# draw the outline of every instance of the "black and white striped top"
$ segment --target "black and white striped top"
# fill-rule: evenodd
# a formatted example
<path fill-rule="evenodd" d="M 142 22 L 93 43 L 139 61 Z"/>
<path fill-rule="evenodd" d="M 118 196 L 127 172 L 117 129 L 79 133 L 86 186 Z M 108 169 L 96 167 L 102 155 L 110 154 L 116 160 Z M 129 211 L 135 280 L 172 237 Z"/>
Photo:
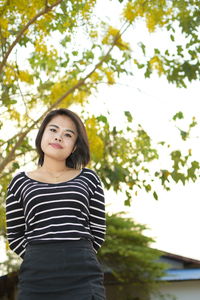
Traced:
<path fill-rule="evenodd" d="M 68 181 L 56 184 L 39 182 L 28 177 L 25 172 L 21 172 L 15 175 L 8 188 L 6 204 L 7 236 L 9 243 L 11 249 L 20 256 L 23 257 L 28 243 L 40 242 L 72 240 L 77 240 L 83 238 L 91 239 L 96 252 L 100 248 L 104 240 L 106 226 L 105 225 L 105 216 L 104 193 L 99 178 L 95 172 L 87 168 L 83 168 L 79 175 Z"/>

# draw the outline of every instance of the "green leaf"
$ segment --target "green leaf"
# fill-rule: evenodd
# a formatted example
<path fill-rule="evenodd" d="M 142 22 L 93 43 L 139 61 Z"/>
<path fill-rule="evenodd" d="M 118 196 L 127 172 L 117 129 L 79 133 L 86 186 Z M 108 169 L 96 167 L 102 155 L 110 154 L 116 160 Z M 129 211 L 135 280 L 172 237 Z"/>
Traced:
<path fill-rule="evenodd" d="M 86 51 L 86 53 L 84 54 L 84 58 L 87 60 L 93 59 L 94 57 L 94 53 L 91 51 L 90 50 Z"/>
<path fill-rule="evenodd" d="M 150 186 L 152 185 L 149 184 L 145 185 L 145 188 L 146 192 L 150 192 L 152 187 Z"/>
<path fill-rule="evenodd" d="M 178 112 L 174 115 L 172 119 L 175 120 L 179 119 L 183 119 L 184 117 L 183 112 L 180 111 Z"/>
<path fill-rule="evenodd" d="M 188 136 L 188 132 L 181 130 L 180 131 L 181 136 L 184 141 L 186 140 Z"/>
<path fill-rule="evenodd" d="M 124 202 L 124 205 L 129 206 L 131 205 L 130 199 L 126 199 Z"/>
<path fill-rule="evenodd" d="M 156 192 L 154 190 L 153 195 L 154 199 L 157 200 L 158 200 L 158 196 Z"/>
<path fill-rule="evenodd" d="M 160 54 L 160 50 L 156 48 L 154 50 L 155 55 L 156 54 Z"/>
<path fill-rule="evenodd" d="M 133 118 L 130 112 L 131 111 L 125 111 L 124 113 L 127 118 L 128 122 L 130 122 L 130 124 L 133 120 Z"/>
<path fill-rule="evenodd" d="M 78 56 L 78 51 L 72 51 L 72 53 L 74 56 Z"/>
<path fill-rule="evenodd" d="M 168 48 L 165 52 L 165 55 L 168 56 L 170 55 L 169 52 Z"/>
<path fill-rule="evenodd" d="M 146 55 L 146 45 L 145 47 L 144 43 L 140 42 L 142 43 L 139 43 L 139 45 L 141 48 L 144 55 Z"/>
<path fill-rule="evenodd" d="M 103 115 L 101 115 L 97 117 L 97 120 L 100 122 L 102 122 L 106 124 L 108 123 L 107 117 Z"/>

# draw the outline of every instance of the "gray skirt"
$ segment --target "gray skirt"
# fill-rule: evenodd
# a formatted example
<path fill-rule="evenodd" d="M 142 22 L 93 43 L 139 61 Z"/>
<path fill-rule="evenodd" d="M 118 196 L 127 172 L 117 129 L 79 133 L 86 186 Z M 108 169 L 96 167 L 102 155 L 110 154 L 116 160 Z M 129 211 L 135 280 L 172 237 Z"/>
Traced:
<path fill-rule="evenodd" d="M 103 274 L 100 263 L 98 261 L 91 242 L 88 240 L 81 239 L 83 240 L 46 243 L 28 245 L 26 251 L 19 273 L 18 294 L 18 300 L 93 300 L 105 300 L 105 290 L 103 284 Z"/>

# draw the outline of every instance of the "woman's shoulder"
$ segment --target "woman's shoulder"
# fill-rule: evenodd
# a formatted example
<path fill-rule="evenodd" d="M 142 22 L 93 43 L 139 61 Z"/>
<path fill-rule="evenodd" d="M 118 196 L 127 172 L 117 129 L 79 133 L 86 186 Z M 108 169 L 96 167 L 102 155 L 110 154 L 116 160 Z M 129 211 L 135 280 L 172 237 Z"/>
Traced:
<path fill-rule="evenodd" d="M 13 176 L 9 184 L 8 188 L 11 189 L 12 189 L 20 184 L 20 182 L 24 180 L 25 178 L 25 171 L 20 170 L 22 171 L 17 171 Z"/>
<path fill-rule="evenodd" d="M 25 174 L 25 171 L 23 170 L 18 170 L 18 171 L 14 173 L 12 177 L 11 182 L 16 180 L 21 177 Z"/>
<path fill-rule="evenodd" d="M 90 179 L 91 181 L 98 184 L 101 181 L 97 173 L 95 173 L 97 172 L 89 168 L 84 167 L 86 168 L 83 169 L 83 175 Z"/>

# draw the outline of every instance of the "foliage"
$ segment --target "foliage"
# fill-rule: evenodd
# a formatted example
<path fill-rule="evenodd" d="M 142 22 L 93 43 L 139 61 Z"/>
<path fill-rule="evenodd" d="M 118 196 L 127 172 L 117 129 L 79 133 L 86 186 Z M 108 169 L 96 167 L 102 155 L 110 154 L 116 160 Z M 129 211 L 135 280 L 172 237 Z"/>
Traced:
<path fill-rule="evenodd" d="M 132 219 L 124 217 L 122 213 L 119 213 L 107 216 L 107 226 L 108 226 L 106 239 L 104 247 L 102 247 L 99 254 L 99 258 L 106 267 L 108 272 L 111 272 L 114 277 L 119 283 L 123 283 L 125 286 L 131 283 L 135 288 L 140 286 L 140 289 L 146 296 L 158 289 L 159 279 L 164 275 L 167 265 L 158 261 L 162 254 L 161 252 L 150 247 L 154 239 L 144 236 L 143 231 L 148 228 L 143 225 L 135 223 Z"/>
<path fill-rule="evenodd" d="M 124 74 L 130 75 L 135 72 L 135 66 L 145 69 L 145 76 L 149 77 L 154 70 L 179 86 L 185 86 L 187 80 L 191 81 L 197 79 L 199 70 L 197 57 L 198 51 L 198 1 L 168 1 L 162 0 L 146 1 L 142 0 L 128 1 L 121 1 L 121 23 L 118 28 L 100 21 L 95 14 L 96 1 L 73 1 L 59 0 L 55 1 L 31 0 L 27 6 L 27 1 L 3 1 L 0 7 L 0 17 L 1 61 L 0 66 L 1 74 L 0 78 L 1 106 L 1 128 L 4 132 L 8 123 L 2 122 L 8 119 L 13 129 L 5 139 L 0 140 L 2 156 L 0 160 L 0 169 L 4 188 L 12 173 L 29 158 L 34 159 L 33 145 L 30 134 L 47 111 L 59 106 L 68 107 L 73 104 L 84 106 L 90 95 L 94 93 L 100 83 L 105 82 L 110 85 L 116 84 L 118 78 Z M 88 116 L 86 121 L 88 129 L 93 157 L 92 165 L 101 173 L 106 188 L 113 186 L 115 191 L 122 190 L 126 185 L 127 195 L 126 204 L 130 203 L 131 191 L 139 187 L 152 192 L 157 199 L 156 191 L 152 188 L 149 173 L 148 163 L 159 158 L 158 152 L 152 145 L 151 139 L 141 126 L 132 125 L 132 118 L 127 111 L 126 116 L 129 123 L 126 129 L 128 139 L 121 129 L 111 128 L 105 116 Z M 153 56 L 150 56 L 143 41 L 138 44 L 143 53 L 143 63 L 139 62 L 132 48 L 132 41 L 125 41 L 123 36 L 132 30 L 134 24 L 140 21 L 144 21 L 150 34 L 161 28 L 170 35 L 172 43 L 176 43 L 176 32 L 180 28 L 186 44 L 177 46 L 176 55 L 155 48 Z M 195 180 L 199 162 L 189 162 L 190 154 L 182 157 L 178 150 L 171 154 L 173 163 L 172 171 L 158 170 L 155 174 L 164 186 L 169 177 L 176 182 L 181 179 L 183 183 L 191 177 Z M 190 171 L 180 179 L 180 164 L 183 168 L 188 162 Z M 182 137 L 186 137 L 187 133 L 181 130 Z M 112 1 L 115 6 L 117 1 Z M 185 68 L 186 63 L 189 67 Z"/>
<path fill-rule="evenodd" d="M 149 59 L 147 60 L 142 59 L 142 61 L 134 60 L 139 69 L 144 67 L 145 71 L 144 73 L 145 77 L 150 77 L 153 71 L 156 70 L 159 75 L 165 75 L 168 81 L 174 83 L 179 87 L 186 87 L 187 80 L 191 81 L 199 79 L 200 72 L 198 55 L 199 51 L 199 37 L 198 32 L 200 19 L 199 14 L 200 4 L 198 0 L 174 0 L 176 1 L 159 0 L 149 1 L 138 0 L 134 1 L 128 1 L 124 12 L 124 16 L 129 22 L 133 23 L 140 18 L 144 18 L 149 32 L 155 32 L 158 27 L 167 30 L 170 36 L 171 41 L 175 49 L 174 53 L 167 48 L 161 50 L 155 47 L 153 53 Z M 178 43 L 176 37 L 176 31 L 180 31 L 184 40 L 183 45 Z M 141 41 L 140 46 L 146 57 L 147 55 L 147 50 L 145 44 Z"/>
<path fill-rule="evenodd" d="M 108 119 L 104 116 L 100 115 L 95 119 L 91 119 L 86 123 L 89 130 L 96 128 L 96 136 L 102 143 L 102 147 L 101 149 L 96 141 L 92 140 L 91 147 L 96 144 L 98 148 L 98 157 L 94 156 L 96 151 L 93 151 L 91 166 L 97 170 L 103 182 L 106 189 L 112 188 L 115 192 L 123 191 L 125 186 L 127 187 L 125 204 L 130 205 L 132 196 L 130 191 L 134 190 L 136 195 L 142 185 L 148 193 L 151 189 L 152 178 L 145 178 L 145 174 L 150 173 L 148 165 L 150 162 L 158 158 L 157 150 L 152 147 L 150 138 L 140 125 L 134 124 L 130 112 L 125 112 L 126 120 L 122 123 L 127 126 L 123 130 L 110 126 Z"/>

